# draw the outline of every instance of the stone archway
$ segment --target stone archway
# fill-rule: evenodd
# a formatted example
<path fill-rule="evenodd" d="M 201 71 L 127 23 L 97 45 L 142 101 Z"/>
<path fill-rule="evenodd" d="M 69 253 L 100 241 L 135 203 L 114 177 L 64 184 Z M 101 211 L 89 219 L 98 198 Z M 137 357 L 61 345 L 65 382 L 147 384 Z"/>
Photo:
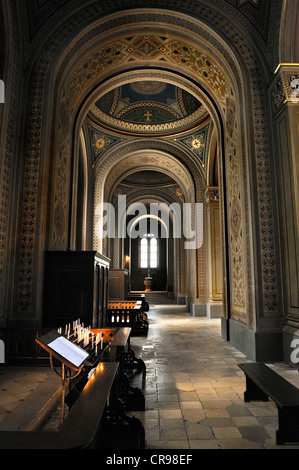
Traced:
<path fill-rule="evenodd" d="M 151 78 L 159 74 L 164 80 L 178 80 L 193 93 L 197 93 L 208 108 L 211 115 L 214 120 L 219 138 L 223 127 L 227 138 L 223 142 L 229 163 L 228 180 L 232 182 L 229 193 L 228 215 L 224 217 L 224 210 L 222 214 L 223 232 L 225 223 L 229 227 L 229 231 L 233 231 L 233 237 L 226 236 L 232 243 L 225 252 L 230 253 L 229 264 L 232 270 L 231 276 L 231 305 L 234 305 L 233 310 L 238 317 L 247 317 L 248 296 L 251 291 L 244 288 L 247 282 L 247 264 L 250 260 L 246 256 L 245 243 L 243 238 L 244 234 L 248 235 L 245 229 L 246 213 L 244 208 L 243 191 L 245 180 L 247 186 L 246 177 L 243 172 L 246 167 L 241 163 L 240 156 L 243 152 L 241 137 L 236 131 L 242 121 L 238 115 L 242 109 L 236 109 L 236 95 L 242 101 L 236 82 L 227 65 L 223 68 L 215 57 L 215 51 L 208 57 L 189 39 L 179 43 L 173 39 L 169 39 L 169 48 L 166 55 L 168 60 L 167 67 L 179 69 L 181 73 L 188 74 L 192 81 L 200 75 L 201 85 L 212 93 L 217 106 L 212 102 L 207 93 L 181 76 L 164 70 L 150 71 Z M 106 75 L 110 67 L 123 68 L 126 61 L 130 61 L 131 50 L 118 38 L 115 43 L 105 44 L 94 53 L 90 52 L 72 73 L 67 81 L 61 81 L 60 88 L 62 95 L 60 110 L 55 125 L 57 133 L 55 154 L 59 156 L 56 162 L 56 173 L 62 175 L 53 182 L 53 197 L 56 202 L 52 207 L 52 240 L 49 245 L 55 249 L 60 249 L 65 243 L 65 236 L 63 232 L 63 213 L 67 207 L 68 196 L 65 192 L 68 185 L 63 175 L 65 163 L 69 158 L 69 143 L 62 137 L 68 132 L 68 127 L 72 122 L 71 114 L 77 107 L 76 103 L 83 89 L 87 92 L 96 76 L 97 80 L 101 69 Z M 102 91 L 110 88 L 117 79 L 123 80 L 122 76 L 107 81 L 103 75 L 104 85 L 98 89 Z M 134 78 L 134 72 L 126 72 L 130 79 L 144 79 L 144 73 L 137 71 Z M 85 109 L 94 97 L 94 92 L 81 108 L 80 114 L 83 119 Z M 225 177 L 221 183 L 222 195 L 228 196 L 228 192 L 223 188 L 226 184 Z M 186 56 L 188 50 L 188 64 L 177 60 Z M 227 222 L 230 220 L 238 221 L 233 225 Z M 77 128 L 80 129 L 80 116 L 77 122 Z M 219 171 L 223 179 L 223 168 Z M 108 66 L 103 71 L 103 63 Z M 220 159 L 220 166 L 225 162 Z M 237 251 L 238 257 L 233 256 Z M 223 145 L 218 145 L 221 150 Z M 147 77 L 150 73 L 146 71 Z"/>
<path fill-rule="evenodd" d="M 230 283 L 227 310 L 238 323 L 252 328 L 269 328 L 279 316 L 280 296 L 275 238 L 274 204 L 268 136 L 264 117 L 263 72 L 259 68 L 259 55 L 237 26 L 228 28 L 220 13 L 207 8 L 204 15 L 227 40 L 223 40 L 217 33 L 198 20 L 176 13 L 147 10 L 121 12 L 102 18 L 86 28 L 81 28 L 81 18 L 75 17 L 72 26 L 80 32 L 68 40 L 68 31 L 58 27 L 50 44 L 42 51 L 32 70 L 32 94 L 29 107 L 26 159 L 24 170 L 24 196 L 20 226 L 20 239 L 18 275 L 16 282 L 16 314 L 38 315 L 41 298 L 40 280 L 43 270 L 42 254 L 44 249 L 65 249 L 69 246 L 70 168 L 75 161 L 79 129 L 73 130 L 81 108 L 93 91 L 113 76 L 148 66 L 180 75 L 196 84 L 199 80 L 203 96 L 210 97 L 222 137 L 219 163 L 220 193 L 228 198 L 222 213 L 223 233 L 227 233 L 225 251 L 227 255 L 226 266 L 230 268 Z M 168 29 L 169 51 L 158 50 L 165 55 L 152 57 L 150 63 L 145 56 L 139 57 L 128 46 L 129 37 L 134 40 L 143 34 L 145 26 L 153 38 Z M 88 185 L 92 185 L 93 173 L 89 168 Z M 51 176 L 47 182 L 45 175 L 49 167 Z M 62 53 L 62 38 L 68 44 Z M 206 67 L 212 72 L 214 79 L 209 81 L 209 74 Z M 256 285 L 261 286 L 255 299 Z M 47 223 L 40 219 L 47 213 Z"/>
<path fill-rule="evenodd" d="M 111 201 L 113 191 L 118 183 L 127 174 L 137 170 L 148 169 L 152 169 L 160 171 L 169 175 L 175 180 L 182 189 L 184 201 L 189 204 L 194 211 L 196 201 L 203 196 L 197 192 L 189 169 L 175 157 L 164 150 L 148 148 L 148 142 L 143 143 L 147 146 L 138 150 L 138 145 L 132 144 L 122 148 L 121 156 L 118 152 L 112 153 L 108 159 L 109 164 L 105 165 L 99 165 L 98 172 L 95 181 L 94 226 L 94 249 L 103 252 L 108 249 L 107 241 L 97 237 L 96 229 L 98 224 L 102 219 L 102 213 L 97 210 L 98 207 L 102 208 L 102 203 L 106 201 Z M 201 295 L 204 299 L 206 294 L 205 275 L 206 270 L 205 259 L 205 248 L 204 244 L 197 250 L 192 250 L 185 255 L 181 248 L 183 241 L 179 241 L 179 252 L 181 257 L 187 256 L 187 262 L 183 258 L 180 263 L 182 269 L 178 283 L 181 289 L 186 286 L 182 279 L 189 279 L 188 288 L 189 302 L 196 303 L 198 296 L 198 274 L 200 277 L 203 288 Z M 184 295 L 187 293 L 179 291 L 177 295 Z M 188 270 L 184 271 L 186 266 L 188 266 Z M 194 212 L 191 217 L 194 219 Z"/>

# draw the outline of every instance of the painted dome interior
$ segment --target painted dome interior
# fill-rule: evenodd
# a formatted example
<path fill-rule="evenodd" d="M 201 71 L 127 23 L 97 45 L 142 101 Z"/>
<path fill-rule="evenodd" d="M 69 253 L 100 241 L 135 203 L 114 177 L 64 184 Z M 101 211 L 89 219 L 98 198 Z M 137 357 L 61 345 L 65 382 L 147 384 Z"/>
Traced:
<path fill-rule="evenodd" d="M 161 134 L 163 135 L 183 132 L 197 126 L 207 118 L 208 114 L 206 110 L 199 100 L 184 89 L 166 82 L 151 80 L 146 80 L 128 83 L 115 88 L 105 94 L 95 102 L 89 111 L 88 118 L 96 124 L 113 131 L 114 130 L 125 134 L 136 135 L 152 134 L 153 135 Z"/>
<path fill-rule="evenodd" d="M 121 182 L 122 185 L 133 186 L 143 186 L 141 187 L 150 186 L 168 186 L 177 184 L 171 177 L 161 172 L 152 170 L 143 170 L 141 171 L 135 172 L 130 175 L 126 176 Z"/>

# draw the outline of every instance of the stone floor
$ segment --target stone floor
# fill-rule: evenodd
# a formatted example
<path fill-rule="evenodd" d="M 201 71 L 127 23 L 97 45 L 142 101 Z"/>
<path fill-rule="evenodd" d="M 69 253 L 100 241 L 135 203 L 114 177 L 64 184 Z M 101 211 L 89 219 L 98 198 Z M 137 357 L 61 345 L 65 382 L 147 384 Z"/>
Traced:
<path fill-rule="evenodd" d="M 275 446 L 275 432 L 277 428 L 277 412 L 274 402 L 264 402 L 244 403 L 245 377 L 237 364 L 248 361 L 247 357 L 229 343 L 221 339 L 220 328 L 220 320 L 200 317 L 191 317 L 184 306 L 170 305 L 152 305 L 148 314 L 150 324 L 148 336 L 132 337 L 131 344 L 137 357 L 141 357 L 146 365 L 145 389 L 146 412 L 128 412 L 140 419 L 145 429 L 146 447 L 152 449 L 299 449 L 299 445 Z M 24 409 L 23 404 L 52 380 L 52 393 L 55 388 L 55 379 L 50 368 L 24 368 L 0 366 L 0 430 L 11 429 L 18 421 L 15 416 Z M 299 388 L 299 373 L 283 363 L 269 365 Z M 55 411 L 46 428 L 54 430 L 60 417 L 60 413 Z M 135 386 L 140 384 L 140 377 L 136 377 Z"/>
<path fill-rule="evenodd" d="M 51 376 L 52 372 L 50 368 L 38 367 L 8 367 L 2 364 L 0 367 L 0 430 L 4 430 L 4 422 L 8 421 L 12 414 L 16 413 L 18 409 L 22 404 L 30 395 L 34 391 L 48 378 Z"/>
<path fill-rule="evenodd" d="M 200 317 L 191 317 L 182 306 L 157 306 L 150 309 L 149 316 L 150 325 L 148 337 L 132 337 L 131 344 L 137 357 L 142 357 L 147 367 L 145 392 L 146 404 L 146 411 L 133 413 L 143 422 L 148 449 L 299 449 L 299 445 L 275 446 L 275 432 L 277 428 L 277 409 L 273 401 L 244 403 L 245 377 L 237 364 L 248 361 L 247 357 L 229 343 L 221 339 L 220 320 Z M 269 364 L 282 375 L 299 388 L 299 373 L 283 364 Z"/>

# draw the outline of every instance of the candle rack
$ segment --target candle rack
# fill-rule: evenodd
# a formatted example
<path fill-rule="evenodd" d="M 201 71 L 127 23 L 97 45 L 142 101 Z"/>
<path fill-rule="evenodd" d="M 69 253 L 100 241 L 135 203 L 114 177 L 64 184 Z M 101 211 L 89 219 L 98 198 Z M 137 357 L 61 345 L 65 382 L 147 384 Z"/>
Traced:
<path fill-rule="evenodd" d="M 65 411 L 66 387 L 68 383 L 70 386 L 70 381 L 78 377 L 85 367 L 91 368 L 99 359 L 103 350 L 103 333 L 95 335 L 90 328 L 85 328 L 83 323 L 82 326 L 79 319 L 73 325 L 72 331 L 70 325 L 66 325 L 64 329 L 60 328 L 56 331 L 52 331 L 41 337 L 36 339 L 36 342 L 48 352 L 50 356 L 50 362 L 51 368 L 56 375 L 60 377 L 61 383 L 61 424 L 63 423 Z M 54 365 L 54 359 L 58 360 L 59 366 Z M 61 332 L 64 331 L 64 336 Z"/>

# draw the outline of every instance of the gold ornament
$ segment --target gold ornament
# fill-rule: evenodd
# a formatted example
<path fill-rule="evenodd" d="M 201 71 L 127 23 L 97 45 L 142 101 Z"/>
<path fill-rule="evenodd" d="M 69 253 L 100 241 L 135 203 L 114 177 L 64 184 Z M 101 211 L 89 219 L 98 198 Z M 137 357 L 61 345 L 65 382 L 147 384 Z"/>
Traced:
<path fill-rule="evenodd" d="M 102 149 L 105 145 L 105 140 L 103 138 L 99 138 L 96 142 L 96 146 L 98 149 Z"/>

